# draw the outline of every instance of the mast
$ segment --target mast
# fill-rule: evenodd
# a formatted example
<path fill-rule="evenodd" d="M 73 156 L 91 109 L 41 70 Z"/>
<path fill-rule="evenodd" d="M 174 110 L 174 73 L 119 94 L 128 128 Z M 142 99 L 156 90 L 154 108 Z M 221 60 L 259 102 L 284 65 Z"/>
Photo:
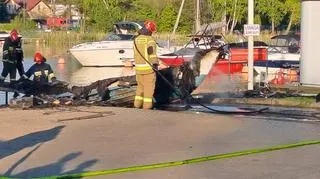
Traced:
<path fill-rule="evenodd" d="M 172 36 L 174 36 L 175 33 L 179 23 L 180 18 L 182 11 L 185 1 L 186 0 L 182 0 L 182 1 L 179 11 L 175 24 L 173 31 L 171 35 Z"/>
<path fill-rule="evenodd" d="M 200 0 L 196 0 L 197 4 L 196 2 L 196 15 L 195 22 L 196 20 L 195 27 L 196 32 L 198 32 L 200 30 L 201 26 L 200 23 L 201 25 L 200 20 Z M 182 0 L 178 15 L 176 21 L 173 31 L 171 35 L 171 36 L 175 36 L 174 35 L 178 26 L 181 15 L 185 1 L 186 0 Z"/>
<path fill-rule="evenodd" d="M 196 0 L 196 13 L 195 28 L 195 29 L 197 33 L 200 29 L 201 25 L 199 24 L 201 24 L 200 19 L 200 0 Z"/>

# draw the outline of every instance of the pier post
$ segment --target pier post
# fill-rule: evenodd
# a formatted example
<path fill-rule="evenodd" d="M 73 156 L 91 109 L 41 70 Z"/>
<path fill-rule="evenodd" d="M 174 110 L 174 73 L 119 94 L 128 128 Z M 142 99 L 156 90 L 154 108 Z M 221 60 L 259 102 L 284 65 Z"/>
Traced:
<path fill-rule="evenodd" d="M 5 105 L 8 105 L 8 92 L 5 92 Z"/>

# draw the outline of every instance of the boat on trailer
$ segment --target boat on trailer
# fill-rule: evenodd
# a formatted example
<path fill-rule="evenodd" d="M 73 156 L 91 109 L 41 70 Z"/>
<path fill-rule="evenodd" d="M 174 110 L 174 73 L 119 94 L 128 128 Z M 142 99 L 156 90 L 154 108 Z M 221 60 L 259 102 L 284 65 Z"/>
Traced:
<path fill-rule="evenodd" d="M 268 83 L 277 78 L 278 78 L 280 73 L 285 76 L 287 82 L 297 82 L 299 72 L 300 56 L 300 35 L 279 35 L 271 38 L 270 44 L 266 44 L 265 42 L 259 41 L 254 41 L 254 61 L 255 81 L 258 82 Z M 246 42 L 242 42 L 240 43 L 231 43 L 226 45 L 219 49 L 219 59 L 216 65 L 218 66 L 221 65 L 220 70 L 226 73 L 247 73 L 248 53 L 247 49 L 249 44 Z M 227 63 L 227 66 L 223 65 L 223 63 Z"/>
<path fill-rule="evenodd" d="M 258 61 L 254 63 L 254 68 L 257 73 L 262 77 L 262 80 L 271 81 L 276 78 L 279 72 L 289 75 L 293 72 L 296 74 L 298 74 L 300 62 L 300 35 L 279 35 L 272 37 L 269 45 L 268 46 L 268 59 L 265 61 Z"/>

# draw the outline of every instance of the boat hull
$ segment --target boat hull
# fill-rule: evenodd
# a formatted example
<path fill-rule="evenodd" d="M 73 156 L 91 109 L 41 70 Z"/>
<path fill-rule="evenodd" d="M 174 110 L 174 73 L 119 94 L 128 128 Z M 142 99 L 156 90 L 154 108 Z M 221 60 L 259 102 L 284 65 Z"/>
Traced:
<path fill-rule="evenodd" d="M 289 80 L 289 82 L 294 81 L 292 82 L 296 82 L 298 77 L 296 76 L 298 75 L 292 76 L 293 75 L 289 76 L 292 71 L 298 71 L 300 64 L 300 54 L 296 53 L 272 53 L 272 52 L 268 54 L 268 60 L 264 61 L 256 61 L 254 64 L 254 69 L 257 74 L 255 78 L 256 81 L 265 82 L 269 82 L 277 78 L 279 72 L 283 73 L 293 80 Z"/>
<path fill-rule="evenodd" d="M 268 60 L 273 61 L 277 60 L 278 61 L 300 61 L 301 54 L 300 56 L 300 54 L 292 53 L 270 53 L 269 51 L 268 56 Z"/>
<path fill-rule="evenodd" d="M 258 81 L 271 81 L 277 77 L 279 72 L 281 72 L 285 74 L 287 74 L 294 80 L 290 80 L 296 82 L 298 77 L 291 77 L 289 73 L 293 71 L 291 70 L 298 71 L 300 62 L 295 60 L 272 60 L 274 61 L 269 60 L 267 61 L 259 61 L 255 62 L 254 67 L 254 68 L 258 75 L 257 75 L 255 80 Z"/>
<path fill-rule="evenodd" d="M 133 50 L 130 48 L 123 48 L 119 49 L 102 49 L 82 50 L 70 49 L 71 54 L 75 57 L 82 66 L 87 67 L 109 67 L 124 66 L 129 60 L 129 62 L 133 62 Z M 123 50 L 127 52 L 124 54 L 120 54 L 119 51 Z"/>
<path fill-rule="evenodd" d="M 134 60 L 133 41 L 99 41 L 101 42 L 96 42 L 80 44 L 70 49 L 70 52 L 82 66 L 87 67 L 114 67 L 125 66 L 129 64 L 134 64 Z M 164 48 L 157 48 L 158 55 L 169 53 L 171 51 Z"/>

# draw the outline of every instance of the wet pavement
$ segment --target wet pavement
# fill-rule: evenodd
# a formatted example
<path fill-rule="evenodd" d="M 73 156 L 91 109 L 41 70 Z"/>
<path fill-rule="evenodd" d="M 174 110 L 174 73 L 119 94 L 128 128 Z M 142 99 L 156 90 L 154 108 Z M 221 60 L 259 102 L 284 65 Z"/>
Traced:
<path fill-rule="evenodd" d="M 313 109 L 308 109 L 289 107 L 268 106 L 258 105 L 215 105 L 210 104 L 206 105 L 209 108 L 204 108 L 198 105 L 191 106 L 190 111 L 197 111 L 207 113 L 217 113 L 222 112 L 233 113 L 237 116 L 245 116 L 249 118 L 262 119 L 273 120 L 299 122 L 303 122 L 320 123 L 320 111 Z"/>

